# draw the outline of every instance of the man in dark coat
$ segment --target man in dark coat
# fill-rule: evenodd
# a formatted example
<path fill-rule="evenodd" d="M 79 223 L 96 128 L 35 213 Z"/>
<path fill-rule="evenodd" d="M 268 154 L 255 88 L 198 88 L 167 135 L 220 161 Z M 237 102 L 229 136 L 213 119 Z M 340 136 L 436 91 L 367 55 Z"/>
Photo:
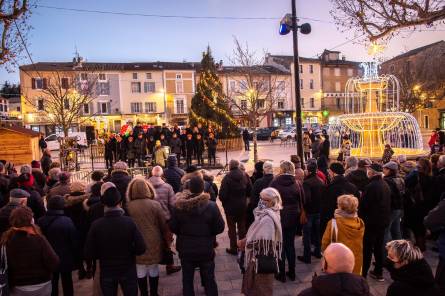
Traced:
<path fill-rule="evenodd" d="M 119 283 L 124 295 L 137 295 L 138 291 L 136 267 L 136 256 L 142 255 L 146 251 L 146 246 L 143 238 L 136 225 L 130 217 L 124 215 L 124 211 L 121 207 L 122 199 L 118 190 L 114 187 L 109 187 L 104 193 L 102 197 L 102 202 L 105 207 L 105 213 L 104 217 L 97 220 L 93 223 L 89 231 L 85 246 L 85 258 L 92 260 L 99 260 L 101 270 L 100 273 L 100 284 L 103 295 L 117 295 L 117 289 Z"/>
<path fill-rule="evenodd" d="M 206 140 L 206 144 L 208 151 L 208 164 L 211 165 L 213 159 L 213 165 L 216 165 L 216 157 L 217 141 L 213 133 L 210 133 L 208 139 Z"/>
<path fill-rule="evenodd" d="M 127 146 L 125 141 L 122 137 L 121 135 L 117 135 L 116 144 L 116 152 L 117 158 L 116 156 L 116 161 L 126 161 L 127 158 L 126 153 L 127 155 L 126 149 L 127 151 Z"/>
<path fill-rule="evenodd" d="M 134 142 L 135 154 L 138 164 L 139 167 L 143 167 L 144 161 L 144 159 L 146 155 L 146 141 L 144 138 L 143 133 L 140 133 Z"/>
<path fill-rule="evenodd" d="M 332 182 L 328 186 L 326 190 L 326 195 L 321 200 L 320 225 L 320 233 L 323 234 L 327 225 L 328 221 L 334 217 L 334 212 L 337 207 L 337 200 L 338 196 L 346 194 L 351 194 L 359 198 L 360 196 L 359 192 L 356 187 L 356 186 L 346 180 L 344 176 L 345 171 L 343 165 L 338 162 L 333 162 L 330 166 L 328 172 L 331 178 Z"/>
<path fill-rule="evenodd" d="M 230 248 L 226 249 L 226 252 L 233 255 L 237 255 L 237 231 L 239 240 L 244 238 L 246 234 L 246 217 L 247 197 L 250 196 L 252 187 L 249 179 L 247 175 L 239 169 L 239 162 L 236 160 L 231 160 L 229 164 L 229 173 L 222 179 L 219 195 L 221 201 L 225 212 L 228 226 L 228 233 L 230 241 Z"/>
<path fill-rule="evenodd" d="M 77 254 L 79 245 L 78 244 L 78 234 L 74 225 L 71 219 L 64 215 L 64 205 L 65 207 L 64 197 L 55 195 L 48 202 L 48 210 L 45 216 L 41 217 L 37 222 L 41 230 L 56 253 L 59 257 L 60 263 L 57 271 L 53 273 L 52 284 L 53 295 L 58 295 L 59 283 L 59 277 L 62 283 L 63 295 L 74 295 L 72 276 L 72 272 L 75 268 L 75 261 L 74 254 Z"/>
<path fill-rule="evenodd" d="M 387 183 L 383 180 L 382 173 L 382 165 L 373 162 L 368 169 L 368 175 L 370 182 L 366 187 L 359 204 L 359 217 L 362 218 L 365 224 L 365 231 L 363 241 L 363 265 L 362 274 L 366 279 L 371 263 L 372 256 L 374 253 L 375 263 L 374 271 L 370 271 L 370 276 L 379 281 L 383 281 L 383 276 L 384 242 L 385 229 L 389 225 L 391 210 L 391 191 Z"/>
<path fill-rule="evenodd" d="M 178 166 L 180 166 L 181 153 L 181 149 L 182 143 L 177 133 L 175 131 L 172 135 L 172 137 L 170 140 L 170 152 L 176 155 L 177 163 Z"/>
<path fill-rule="evenodd" d="M 177 159 L 174 155 L 170 155 L 167 160 L 167 167 L 164 171 L 164 176 L 166 180 L 166 182 L 172 186 L 174 193 L 180 192 L 181 188 L 181 178 L 186 174 L 183 170 L 179 168 L 176 161 Z M 175 133 L 174 135 L 173 133 L 173 139 L 174 137 Z"/>
<path fill-rule="evenodd" d="M 204 141 L 202 135 L 198 133 L 195 140 L 197 161 L 198 161 L 198 165 L 203 165 L 203 155 L 202 157 L 205 148 Z"/>
<path fill-rule="evenodd" d="M 126 196 L 127 187 L 131 180 L 131 176 L 129 175 L 127 171 L 128 167 L 126 163 L 120 161 L 114 164 L 114 168 L 111 174 L 111 178 L 109 181 L 113 183 L 117 188 L 121 195 L 122 196 Z M 123 199 L 123 204 L 125 209 L 126 199 Z"/>
<path fill-rule="evenodd" d="M 115 148 L 116 146 L 116 141 L 113 134 L 111 134 L 109 138 L 106 140 L 104 150 L 105 148 L 104 155 L 107 169 L 112 167 L 113 165 L 113 161 Z"/>
<path fill-rule="evenodd" d="M 186 163 L 187 167 L 191 166 L 192 164 L 192 160 L 193 154 L 195 150 L 195 142 L 193 139 L 193 135 L 191 134 L 187 134 L 187 138 L 185 146 L 186 148 Z"/>
<path fill-rule="evenodd" d="M 39 146 L 42 152 L 42 154 L 47 147 L 47 144 L 45 140 L 43 135 L 41 135 L 39 141 Z"/>
<path fill-rule="evenodd" d="M 128 166 L 132 168 L 133 167 L 134 167 L 136 155 L 136 151 L 135 142 L 133 136 L 130 135 L 127 140 L 126 147 L 126 155 Z"/>
<path fill-rule="evenodd" d="M 30 195 L 27 191 L 20 189 L 12 189 L 10 192 L 9 201 L 5 206 L 0 209 L 0 236 L 7 230 L 10 228 L 10 224 L 9 220 L 11 212 L 16 208 L 19 207 L 28 205 L 27 204 L 27 200 L 30 196 Z"/>
<path fill-rule="evenodd" d="M 249 140 L 249 133 L 247 129 L 247 128 L 243 131 L 242 135 L 244 143 L 245 151 L 250 151 Z"/>
<path fill-rule="evenodd" d="M 367 176 L 367 168 L 371 163 L 372 162 L 368 159 L 360 159 L 358 163 L 358 167 L 357 169 L 352 171 L 346 175 L 346 180 L 355 185 L 360 192 L 363 193 L 365 188 L 369 183 L 369 179 Z"/>
<path fill-rule="evenodd" d="M 187 296 L 194 295 L 194 286 L 193 282 L 195 267 L 199 268 L 206 295 L 218 295 L 218 291 L 214 273 L 215 267 L 214 257 L 215 259 L 214 242 L 217 235 L 223 232 L 224 228 L 224 221 L 216 203 L 209 200 L 209 195 L 204 192 L 204 182 L 201 176 L 194 176 L 189 180 L 188 185 L 189 190 L 181 192 L 176 195 L 177 200 L 169 223 L 170 230 L 177 235 L 176 247 L 178 251 L 181 262 L 183 277 L 182 275 L 183 295 Z"/>
<path fill-rule="evenodd" d="M 48 176 L 48 173 L 51 165 L 52 163 L 50 150 L 46 149 L 43 151 L 43 155 L 40 161 L 42 170 L 45 175 Z"/>

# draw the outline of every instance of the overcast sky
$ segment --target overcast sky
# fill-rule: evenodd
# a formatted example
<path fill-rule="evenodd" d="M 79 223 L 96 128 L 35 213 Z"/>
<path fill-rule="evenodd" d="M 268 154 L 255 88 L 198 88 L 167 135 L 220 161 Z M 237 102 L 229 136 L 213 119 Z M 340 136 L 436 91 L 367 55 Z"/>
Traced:
<path fill-rule="evenodd" d="M 275 54 L 292 54 L 292 43 L 291 34 L 282 37 L 277 33 L 279 20 L 284 14 L 290 12 L 290 0 L 128 0 L 124 1 L 110 0 L 81 0 L 73 1 L 39 0 L 40 5 L 92 10 L 147 14 L 199 16 L 225 16 L 279 18 L 259 20 L 225 20 L 170 18 L 116 15 L 67 11 L 38 7 L 33 12 L 29 22 L 33 28 L 29 34 L 29 48 L 34 62 L 43 61 L 71 61 L 76 47 L 81 55 L 89 61 L 117 62 L 138 61 L 200 61 L 201 53 L 207 45 L 211 46 L 216 60 L 223 59 L 227 65 L 233 46 L 233 35 L 260 54 L 265 51 Z M 330 14 L 331 5 L 329 0 L 297 0 L 297 13 L 302 20 L 312 23 L 312 34 L 299 36 L 300 55 L 306 57 L 314 57 L 326 48 L 331 49 L 355 37 L 353 31 L 343 32 L 337 29 Z M 444 39 L 445 33 L 445 25 L 434 30 L 428 29 L 423 32 L 410 33 L 404 32 L 402 36 L 391 40 L 387 45 L 384 55 L 389 58 L 408 50 Z M 364 45 L 350 42 L 337 48 L 347 59 L 361 61 L 370 59 Z M 11 74 L 0 68 L 0 82 L 6 81 L 18 82 L 18 71 Z M 27 64 L 31 61 L 25 57 L 20 64 Z M 310 21 L 304 18 L 318 19 Z"/>

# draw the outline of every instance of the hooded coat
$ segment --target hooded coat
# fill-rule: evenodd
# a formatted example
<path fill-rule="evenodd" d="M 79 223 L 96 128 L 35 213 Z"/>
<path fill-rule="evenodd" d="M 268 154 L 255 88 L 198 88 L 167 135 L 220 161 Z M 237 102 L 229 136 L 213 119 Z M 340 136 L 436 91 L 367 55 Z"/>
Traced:
<path fill-rule="evenodd" d="M 168 222 L 171 216 L 171 211 L 175 204 L 176 200 L 175 194 L 173 190 L 172 186 L 167 183 L 160 177 L 152 176 L 147 180 L 152 184 L 154 188 L 156 193 L 155 200 L 159 202 L 161 206 L 164 213 L 165 218 Z"/>
<path fill-rule="evenodd" d="M 312 287 L 304 290 L 297 296 L 373 296 L 370 292 L 369 287 L 367 282 L 364 278 L 351 273 L 335 273 L 331 274 L 327 274 L 315 277 L 312 281 Z"/>
<path fill-rule="evenodd" d="M 363 192 L 365 188 L 369 183 L 369 179 L 367 176 L 366 170 L 364 169 L 357 169 L 348 173 L 346 176 L 347 181 L 348 181 L 356 186 L 359 191 Z"/>
<path fill-rule="evenodd" d="M 222 180 L 220 189 L 219 193 L 219 197 L 222 202 L 223 207 L 226 215 L 231 216 L 239 216 L 243 215 L 246 211 L 247 205 L 247 197 L 250 196 L 252 186 L 249 179 L 247 175 L 239 169 L 237 168 L 231 170 Z"/>
<path fill-rule="evenodd" d="M 209 196 L 207 193 L 193 194 L 187 190 L 176 194 L 176 202 L 172 212 L 172 216 L 169 222 L 170 230 L 177 235 L 176 248 L 179 253 L 179 257 L 183 260 L 196 260 L 209 261 L 215 258 L 214 243 L 217 235 L 223 232 L 225 224 L 218 207 L 215 202 L 209 200 Z"/>

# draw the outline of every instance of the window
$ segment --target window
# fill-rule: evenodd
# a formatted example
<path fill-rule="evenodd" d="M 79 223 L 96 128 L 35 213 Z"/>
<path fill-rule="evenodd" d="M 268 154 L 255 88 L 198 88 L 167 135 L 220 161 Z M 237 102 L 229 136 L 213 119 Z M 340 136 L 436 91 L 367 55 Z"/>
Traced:
<path fill-rule="evenodd" d="M 32 89 L 47 89 L 47 79 L 45 78 L 32 78 Z"/>
<path fill-rule="evenodd" d="M 155 92 L 155 82 L 144 82 L 144 92 L 146 93 L 151 92 Z"/>
<path fill-rule="evenodd" d="M 175 109 L 177 110 L 175 110 L 177 114 L 184 114 L 185 112 L 185 102 L 183 98 L 176 98 L 175 101 Z"/>
<path fill-rule="evenodd" d="M 138 79 L 138 73 L 132 73 L 132 77 L 134 80 Z"/>
<path fill-rule="evenodd" d="M 315 102 L 314 98 L 310 98 L 310 108 L 314 108 L 315 106 Z"/>
<path fill-rule="evenodd" d="M 334 76 L 340 76 L 340 68 L 334 68 Z"/>
<path fill-rule="evenodd" d="M 103 102 L 99 102 L 98 105 L 98 112 L 102 114 L 107 114 L 109 112 L 108 107 L 109 103 Z"/>
<path fill-rule="evenodd" d="M 70 104 L 69 99 L 64 99 L 64 109 L 69 109 L 70 108 Z"/>
<path fill-rule="evenodd" d="M 99 80 L 102 81 L 106 81 L 106 75 L 102 73 L 100 73 L 99 76 Z"/>
<path fill-rule="evenodd" d="M 338 80 L 336 83 L 335 81 L 335 90 L 336 92 L 340 92 L 341 90 L 341 84 Z"/>
<path fill-rule="evenodd" d="M 314 70 L 313 65 L 309 65 L 309 71 L 312 75 L 314 73 L 313 68 Z"/>
<path fill-rule="evenodd" d="M 248 85 L 247 81 L 239 81 L 239 89 L 243 92 L 247 91 L 248 87 Z"/>
<path fill-rule="evenodd" d="M 242 110 L 246 110 L 247 108 L 247 100 L 241 100 L 240 102 L 240 106 Z"/>
<path fill-rule="evenodd" d="M 283 94 L 285 91 L 285 81 L 278 81 L 277 84 L 277 90 L 279 94 Z"/>
<path fill-rule="evenodd" d="M 304 108 L 305 106 L 305 99 L 303 98 L 301 98 L 301 107 Z"/>
<path fill-rule="evenodd" d="M 84 81 L 88 80 L 88 76 L 87 73 L 81 73 L 81 80 Z"/>
<path fill-rule="evenodd" d="M 352 68 L 348 68 L 347 71 L 347 75 L 349 76 L 353 76 L 354 74 L 354 70 Z"/>
<path fill-rule="evenodd" d="M 140 102 L 135 102 L 131 103 L 131 113 L 142 113 L 142 103 Z"/>
<path fill-rule="evenodd" d="M 99 94 L 102 95 L 108 95 L 110 94 L 109 87 L 109 83 L 107 82 L 99 82 Z"/>
<path fill-rule="evenodd" d="M 300 64 L 299 66 L 300 70 L 300 73 L 303 73 L 303 65 Z"/>
<path fill-rule="evenodd" d="M 139 82 L 132 82 L 131 85 L 131 89 L 132 93 L 140 93 L 141 91 L 141 83 Z"/>
<path fill-rule="evenodd" d="M 284 100 L 278 100 L 277 104 L 277 108 L 280 109 L 284 109 Z"/>
<path fill-rule="evenodd" d="M 183 93 L 183 82 L 181 81 L 176 81 L 176 93 Z"/>
<path fill-rule="evenodd" d="M 37 102 L 37 110 L 39 111 L 43 111 L 44 109 L 44 100 L 42 99 L 38 99 Z"/>
<path fill-rule="evenodd" d="M 152 73 L 146 73 L 146 79 L 152 79 Z"/>
<path fill-rule="evenodd" d="M 83 113 L 85 114 L 89 114 L 90 112 L 90 108 L 89 104 L 83 104 Z"/>
<path fill-rule="evenodd" d="M 312 79 L 310 79 L 310 89 L 314 89 L 314 80 Z"/>
<path fill-rule="evenodd" d="M 230 91 L 235 92 L 236 90 L 236 81 L 229 81 L 229 85 Z"/>
<path fill-rule="evenodd" d="M 182 74 L 176 74 L 176 79 L 182 79 Z"/>
<path fill-rule="evenodd" d="M 156 112 L 156 102 L 145 102 L 145 113 L 152 113 Z"/>
<path fill-rule="evenodd" d="M 69 79 L 67 78 L 61 78 L 61 87 L 64 89 L 68 89 L 69 87 Z"/>
<path fill-rule="evenodd" d="M 263 99 L 258 99 L 256 102 L 258 110 L 259 109 L 260 109 L 264 108 L 265 104 L 265 100 Z"/>
<path fill-rule="evenodd" d="M 300 89 L 303 89 L 303 84 L 304 86 L 303 80 L 304 79 L 300 79 Z"/>
<path fill-rule="evenodd" d="M 425 129 L 429 129 L 429 117 L 428 115 L 424 115 L 424 127 Z"/>

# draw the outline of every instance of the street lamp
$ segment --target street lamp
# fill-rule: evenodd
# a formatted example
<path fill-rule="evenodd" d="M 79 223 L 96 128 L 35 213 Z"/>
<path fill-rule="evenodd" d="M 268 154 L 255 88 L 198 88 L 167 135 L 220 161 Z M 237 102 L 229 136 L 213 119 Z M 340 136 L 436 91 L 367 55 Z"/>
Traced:
<path fill-rule="evenodd" d="M 296 109 L 296 119 L 297 153 L 301 160 L 301 164 L 304 164 L 303 150 L 302 133 L 302 124 L 301 103 L 300 80 L 298 48 L 298 43 L 297 34 L 299 29 L 302 34 L 309 34 L 311 31 L 311 27 L 309 23 L 305 23 L 300 26 L 297 25 L 296 6 L 296 0 L 291 0 L 292 8 L 292 14 L 286 14 L 283 18 L 280 23 L 279 31 L 280 35 L 287 35 L 292 29 L 293 35 L 293 50 L 294 54 L 293 58 L 294 66 L 294 81 Z"/>

